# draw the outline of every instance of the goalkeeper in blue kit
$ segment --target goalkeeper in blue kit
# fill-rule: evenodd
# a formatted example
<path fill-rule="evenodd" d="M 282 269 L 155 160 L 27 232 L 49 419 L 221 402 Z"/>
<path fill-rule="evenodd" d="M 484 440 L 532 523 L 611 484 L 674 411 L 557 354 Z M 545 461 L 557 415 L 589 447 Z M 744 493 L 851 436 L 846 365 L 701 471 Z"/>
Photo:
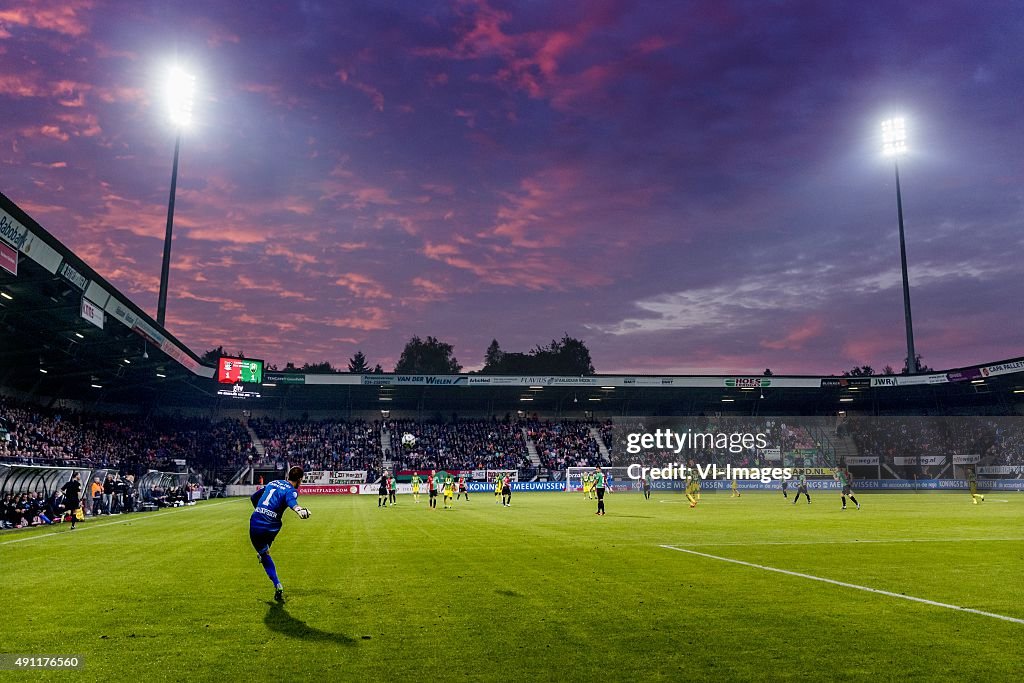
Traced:
<path fill-rule="evenodd" d="M 305 471 L 300 467 L 293 467 L 288 470 L 287 480 L 275 480 L 257 490 L 251 497 L 254 510 L 250 518 L 250 540 L 257 553 L 261 564 L 275 587 L 274 599 L 279 602 L 284 602 L 283 587 L 278 578 L 275 565 L 270 553 L 270 547 L 283 526 L 283 514 L 287 508 L 292 508 L 301 519 L 310 518 L 310 512 L 298 504 L 297 495 Z"/>

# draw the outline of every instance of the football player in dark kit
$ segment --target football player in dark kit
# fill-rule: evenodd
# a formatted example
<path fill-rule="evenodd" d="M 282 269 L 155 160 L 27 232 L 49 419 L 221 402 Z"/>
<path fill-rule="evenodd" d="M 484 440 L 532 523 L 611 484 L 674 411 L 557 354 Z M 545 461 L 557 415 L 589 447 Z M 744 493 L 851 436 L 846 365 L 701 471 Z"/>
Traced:
<path fill-rule="evenodd" d="M 842 510 L 847 509 L 846 498 L 849 497 L 859 511 L 861 507 L 851 489 L 852 476 L 848 469 L 842 467 L 835 470 L 834 476 L 835 480 L 839 483 L 842 488 L 841 496 Z"/>
<path fill-rule="evenodd" d="M 793 504 L 797 503 L 802 493 L 805 496 L 809 505 L 811 501 L 808 491 L 808 487 L 805 474 L 801 473 L 798 480 L 797 493 L 794 499 Z"/>
<path fill-rule="evenodd" d="M 250 518 L 250 540 L 267 575 L 274 585 L 275 589 L 274 599 L 279 602 L 284 602 L 283 587 L 278 577 L 275 564 L 270 554 L 270 548 L 283 526 L 283 515 L 287 508 L 292 508 L 301 519 L 309 519 L 310 512 L 299 505 L 297 496 L 304 472 L 301 467 L 294 466 L 288 471 L 287 480 L 276 480 L 257 490 L 250 498 L 254 509 Z"/>
<path fill-rule="evenodd" d="M 427 481 L 429 500 L 429 507 L 432 509 L 436 509 L 437 488 L 438 485 L 436 481 L 436 471 L 432 469 L 430 475 L 428 475 Z"/>
<path fill-rule="evenodd" d="M 78 510 L 81 506 L 81 492 L 82 488 L 80 480 L 80 474 L 76 472 L 72 474 L 71 479 L 60 489 L 64 495 L 64 504 L 65 508 L 71 515 L 71 530 L 76 529 L 77 515 Z"/>
<path fill-rule="evenodd" d="M 502 494 L 502 504 L 506 507 L 510 507 L 511 501 L 511 479 L 507 473 L 502 480 L 502 486 L 501 490 Z"/>
<path fill-rule="evenodd" d="M 605 506 L 604 499 L 606 482 L 605 484 L 605 476 L 600 467 L 595 467 L 594 476 L 594 488 L 597 494 L 598 506 L 596 514 L 600 516 L 605 516 Z"/>

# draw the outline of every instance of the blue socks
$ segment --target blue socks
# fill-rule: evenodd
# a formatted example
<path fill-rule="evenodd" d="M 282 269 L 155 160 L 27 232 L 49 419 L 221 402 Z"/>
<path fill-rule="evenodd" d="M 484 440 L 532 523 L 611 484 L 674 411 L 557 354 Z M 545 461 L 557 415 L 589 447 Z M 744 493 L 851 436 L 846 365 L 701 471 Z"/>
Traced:
<path fill-rule="evenodd" d="M 276 587 L 280 587 L 280 583 L 277 575 L 275 563 L 269 554 L 260 554 L 260 561 L 268 576 L 275 586 Z"/>

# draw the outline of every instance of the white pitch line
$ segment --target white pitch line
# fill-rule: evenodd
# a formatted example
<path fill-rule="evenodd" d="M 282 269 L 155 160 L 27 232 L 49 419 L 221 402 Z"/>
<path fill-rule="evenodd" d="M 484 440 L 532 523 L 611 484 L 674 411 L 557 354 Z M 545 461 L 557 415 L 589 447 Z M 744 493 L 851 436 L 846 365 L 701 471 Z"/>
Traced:
<path fill-rule="evenodd" d="M 153 514 L 137 513 L 132 513 L 130 518 L 101 524 L 97 524 L 93 523 L 76 528 L 76 531 L 81 531 L 134 522 L 139 522 L 177 512 L 179 510 L 175 509 Z M 0 546 L 21 542 L 24 542 L 68 533 L 70 529 L 60 531 L 28 536 L 21 538 L 0 542 Z M 217 506 L 232 501 L 223 501 L 201 506 L 195 509 L 205 509 Z"/>
<path fill-rule="evenodd" d="M 716 560 L 745 566 L 782 574 L 821 582 L 920 603 L 943 608 L 970 613 L 1024 625 L 1024 619 L 1016 618 L 975 609 L 943 603 L 926 599 L 858 585 L 806 574 L 709 554 L 668 545 L 660 545 L 660 547 Z"/>
<path fill-rule="evenodd" d="M 703 547 L 734 546 L 745 547 L 768 546 L 813 545 L 858 544 L 888 544 L 911 543 L 944 543 L 967 542 L 1019 542 L 1024 541 L 1024 537 L 1020 538 L 944 538 L 922 539 L 883 539 L 841 540 L 781 541 L 725 542 L 711 543 L 684 543 L 689 547 Z"/>

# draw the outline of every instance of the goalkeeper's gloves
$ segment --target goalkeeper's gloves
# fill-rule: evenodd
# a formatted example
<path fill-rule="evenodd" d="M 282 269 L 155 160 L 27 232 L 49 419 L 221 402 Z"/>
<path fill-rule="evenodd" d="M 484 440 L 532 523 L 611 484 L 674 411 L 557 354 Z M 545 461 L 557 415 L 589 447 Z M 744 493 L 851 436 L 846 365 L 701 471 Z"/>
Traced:
<path fill-rule="evenodd" d="M 296 509 L 298 516 L 303 519 L 308 519 L 311 514 L 309 510 L 301 507 Z"/>

